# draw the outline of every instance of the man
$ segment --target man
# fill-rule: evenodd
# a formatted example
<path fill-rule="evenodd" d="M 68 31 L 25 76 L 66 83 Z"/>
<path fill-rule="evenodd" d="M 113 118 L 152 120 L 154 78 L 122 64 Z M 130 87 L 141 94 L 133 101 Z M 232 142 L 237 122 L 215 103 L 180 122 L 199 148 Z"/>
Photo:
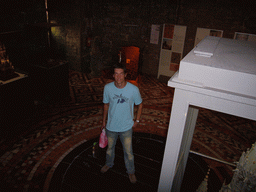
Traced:
<path fill-rule="evenodd" d="M 102 128 L 106 128 L 106 131 L 108 139 L 108 147 L 106 153 L 106 164 L 102 167 L 101 172 L 104 173 L 114 166 L 114 162 L 116 141 L 119 135 L 123 147 L 125 164 L 129 178 L 131 183 L 136 183 L 135 169 L 134 164 L 134 157 L 132 147 L 132 128 L 134 128 L 138 125 L 142 111 L 142 99 L 138 87 L 126 81 L 125 78 L 127 74 L 126 72 L 126 68 L 124 64 L 118 64 L 114 66 L 114 81 L 104 86 L 103 101 L 104 105 L 103 116 L 103 123 Z M 134 105 L 138 105 L 138 109 L 137 111 L 136 118 L 134 118 Z"/>

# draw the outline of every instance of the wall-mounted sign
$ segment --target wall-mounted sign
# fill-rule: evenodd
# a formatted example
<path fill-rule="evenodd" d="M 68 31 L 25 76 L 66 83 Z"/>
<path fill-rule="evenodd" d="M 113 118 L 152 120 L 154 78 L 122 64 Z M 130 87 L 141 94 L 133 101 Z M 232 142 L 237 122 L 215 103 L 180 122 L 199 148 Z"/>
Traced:
<path fill-rule="evenodd" d="M 251 41 L 252 41 L 256 42 L 256 35 L 255 34 L 251 34 L 245 33 L 235 32 L 234 39 L 238 40 Z"/>
<path fill-rule="evenodd" d="M 212 29 L 202 28 L 197 28 L 196 36 L 194 46 L 195 46 L 203 39 L 207 36 L 211 36 L 222 37 L 223 35 L 223 31 L 221 30 Z"/>
<path fill-rule="evenodd" d="M 153 44 L 158 44 L 159 40 L 160 25 L 152 25 L 151 30 L 150 43 Z"/>
<path fill-rule="evenodd" d="M 179 69 L 179 65 L 180 61 L 182 58 L 184 46 L 186 31 L 186 26 L 175 25 L 171 24 L 164 24 L 163 27 L 163 32 L 162 36 L 161 47 L 159 63 L 158 77 L 158 79 L 160 75 L 162 75 L 170 77 Z"/>

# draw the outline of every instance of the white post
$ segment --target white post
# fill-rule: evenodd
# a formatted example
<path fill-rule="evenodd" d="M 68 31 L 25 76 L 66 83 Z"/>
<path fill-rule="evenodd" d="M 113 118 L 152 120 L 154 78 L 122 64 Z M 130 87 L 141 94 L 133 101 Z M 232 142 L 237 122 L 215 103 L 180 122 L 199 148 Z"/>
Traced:
<path fill-rule="evenodd" d="M 186 98 L 186 91 L 181 90 L 179 89 L 175 89 L 175 91 L 172 108 L 171 115 L 168 132 L 164 155 L 161 172 L 158 189 L 159 192 L 170 192 L 171 190 L 175 174 L 175 172 L 178 160 L 180 149 L 181 144 L 184 130 L 188 111 L 189 105 Z"/>

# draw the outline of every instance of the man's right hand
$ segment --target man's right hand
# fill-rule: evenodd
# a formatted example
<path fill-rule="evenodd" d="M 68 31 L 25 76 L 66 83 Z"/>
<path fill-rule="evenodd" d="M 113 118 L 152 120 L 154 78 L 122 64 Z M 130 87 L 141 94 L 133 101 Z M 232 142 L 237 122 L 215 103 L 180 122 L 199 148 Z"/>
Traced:
<path fill-rule="evenodd" d="M 109 104 L 107 103 L 105 103 L 103 109 L 103 118 L 101 130 L 104 128 L 106 128 L 106 123 L 107 115 L 109 107 Z"/>

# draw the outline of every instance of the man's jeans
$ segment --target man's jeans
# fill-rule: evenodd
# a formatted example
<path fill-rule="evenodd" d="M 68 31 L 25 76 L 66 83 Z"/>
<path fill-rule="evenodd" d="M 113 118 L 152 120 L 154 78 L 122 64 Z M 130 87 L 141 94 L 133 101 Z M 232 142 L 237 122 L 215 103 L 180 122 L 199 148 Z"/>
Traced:
<path fill-rule="evenodd" d="M 108 146 L 106 154 L 106 165 L 110 167 L 113 167 L 114 163 L 115 153 L 115 147 L 118 136 L 119 136 L 120 139 L 123 147 L 124 154 L 124 158 L 125 164 L 127 171 L 128 174 L 134 174 L 135 172 L 134 161 L 134 157 L 132 147 L 132 129 L 129 130 L 124 132 L 112 132 L 106 129 L 106 131 L 108 139 Z"/>

